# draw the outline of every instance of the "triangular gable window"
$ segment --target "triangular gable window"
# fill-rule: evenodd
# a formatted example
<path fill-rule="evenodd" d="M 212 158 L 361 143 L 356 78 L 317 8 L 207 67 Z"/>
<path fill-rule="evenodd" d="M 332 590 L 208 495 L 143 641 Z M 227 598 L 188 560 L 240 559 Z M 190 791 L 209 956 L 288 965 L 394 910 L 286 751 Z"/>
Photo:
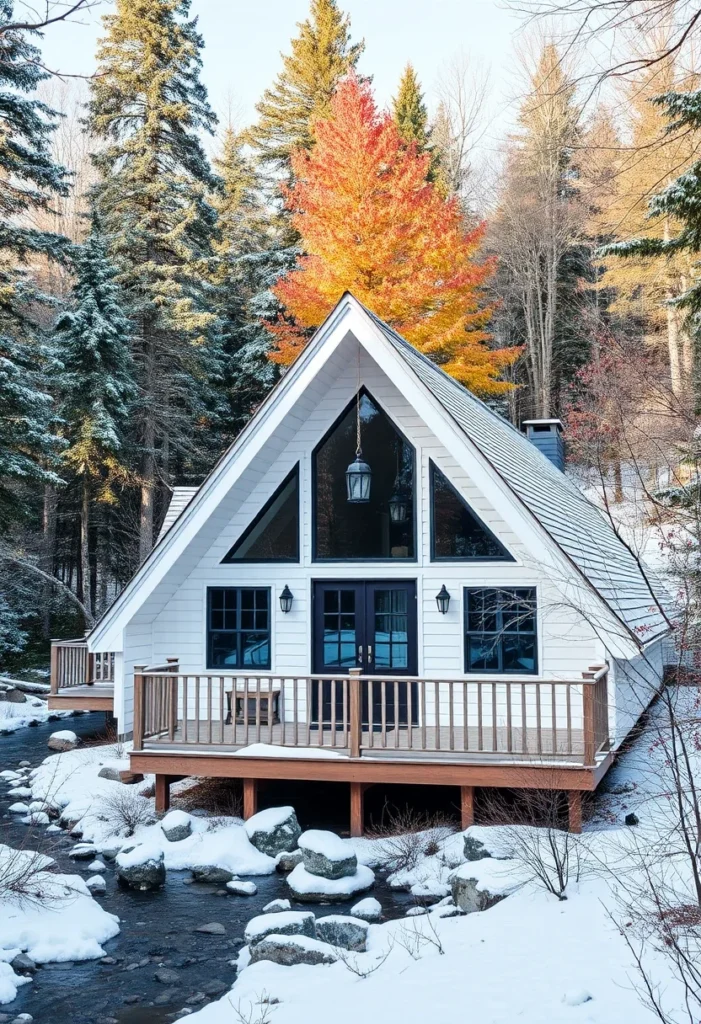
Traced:
<path fill-rule="evenodd" d="M 430 461 L 432 531 L 431 536 L 431 560 L 451 560 L 455 561 L 470 560 L 514 560 L 508 551 L 473 511 L 468 504 L 434 463 Z"/>
<path fill-rule="evenodd" d="M 222 563 L 243 562 L 299 562 L 299 463 L 284 480 L 224 558 Z"/>

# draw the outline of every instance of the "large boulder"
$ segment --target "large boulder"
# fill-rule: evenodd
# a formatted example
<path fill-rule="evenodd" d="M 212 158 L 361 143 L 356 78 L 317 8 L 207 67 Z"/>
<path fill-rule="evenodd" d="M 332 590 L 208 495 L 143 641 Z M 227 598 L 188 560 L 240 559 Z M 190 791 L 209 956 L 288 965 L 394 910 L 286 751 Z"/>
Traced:
<path fill-rule="evenodd" d="M 454 903 L 464 913 L 480 912 L 488 909 L 505 898 L 503 894 L 495 894 L 480 886 L 478 879 L 470 876 L 468 864 L 453 873 L 450 878 Z"/>
<path fill-rule="evenodd" d="M 271 808 L 258 812 L 246 821 L 244 827 L 249 840 L 253 846 L 261 852 L 269 856 L 274 857 L 281 853 L 294 850 L 301 832 L 294 808 L 287 806 Z"/>
<path fill-rule="evenodd" d="M 161 822 L 161 827 L 166 839 L 170 842 L 177 842 L 188 838 L 192 833 L 192 822 L 190 817 L 186 812 L 179 810 L 174 810 L 167 813 Z"/>
<path fill-rule="evenodd" d="M 165 883 L 166 873 L 163 852 L 155 848 L 148 848 L 144 845 L 137 845 L 124 848 L 116 858 L 117 874 L 120 884 L 138 890 L 148 890 L 162 887 Z"/>
<path fill-rule="evenodd" d="M 333 964 L 337 958 L 332 947 L 315 939 L 302 935 L 292 935 L 273 934 L 251 948 L 250 953 L 250 964 L 265 960 L 284 966 Z"/>
<path fill-rule="evenodd" d="M 351 900 L 361 893 L 367 891 L 374 885 L 375 877 L 371 869 L 363 865 L 358 866 L 354 875 L 331 879 L 309 873 L 303 864 L 299 864 L 287 878 L 287 883 L 294 898 L 300 902 L 321 903 L 335 902 Z"/>
<path fill-rule="evenodd" d="M 25 703 L 27 699 L 26 695 L 19 689 L 13 687 L 0 690 L 0 700 L 12 703 Z"/>
<path fill-rule="evenodd" d="M 330 915 L 316 919 L 316 935 L 319 940 L 329 943 L 330 945 L 357 952 L 365 952 L 369 926 L 367 922 L 353 917 L 342 915 Z"/>
<path fill-rule="evenodd" d="M 50 749 L 59 752 L 67 752 L 77 748 L 79 741 L 77 735 L 73 732 L 69 730 L 61 730 L 51 734 L 47 744 Z"/>
<path fill-rule="evenodd" d="M 286 935 L 304 935 L 315 939 L 315 917 L 311 911 L 279 911 L 259 915 L 251 919 L 246 926 L 244 933 L 244 939 L 247 944 L 254 946 L 271 934 Z"/>
<path fill-rule="evenodd" d="M 307 830 L 299 837 L 298 842 L 306 871 L 313 875 L 332 880 L 354 876 L 358 867 L 356 855 L 350 847 L 333 832 L 321 830 Z"/>

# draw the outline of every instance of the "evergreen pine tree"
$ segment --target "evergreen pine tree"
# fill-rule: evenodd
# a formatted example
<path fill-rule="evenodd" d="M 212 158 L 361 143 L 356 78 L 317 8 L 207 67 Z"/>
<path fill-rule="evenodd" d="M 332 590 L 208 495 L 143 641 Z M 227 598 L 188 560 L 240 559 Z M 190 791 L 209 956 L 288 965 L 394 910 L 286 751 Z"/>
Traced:
<path fill-rule="evenodd" d="M 254 161 L 244 154 L 244 140 L 229 127 L 224 133 L 221 150 L 213 165 L 223 185 L 212 201 L 218 215 L 218 231 L 214 247 L 217 258 L 215 278 L 217 289 L 217 309 L 221 326 L 225 389 L 228 407 L 224 420 L 223 447 L 238 433 L 277 378 L 277 366 L 268 359 L 272 338 L 264 323 L 274 318 L 280 307 L 270 290 L 281 274 L 293 266 L 296 250 L 281 243 L 278 219 L 273 218 L 263 197 L 258 173 Z"/>
<path fill-rule="evenodd" d="M 63 367 L 61 382 L 61 410 L 62 430 L 68 445 L 61 455 L 64 463 L 80 481 L 81 490 L 80 523 L 83 602 L 88 614 L 92 614 L 89 580 L 91 575 L 90 512 L 93 501 L 109 504 L 116 502 L 114 484 L 127 478 L 124 445 L 129 404 L 136 393 L 130 349 L 131 326 L 120 305 L 114 270 L 108 258 L 104 238 L 94 229 L 74 256 L 75 282 L 71 308 L 60 315 L 55 326 L 57 348 Z"/>
<path fill-rule="evenodd" d="M 415 142 L 420 152 L 428 149 L 430 133 L 428 126 L 428 115 L 424 99 L 416 73 L 411 63 L 407 63 L 401 77 L 397 94 L 392 105 L 394 119 L 398 127 L 400 134 L 407 144 Z"/>
<path fill-rule="evenodd" d="M 313 139 L 313 121 L 328 116 L 330 102 L 339 80 L 354 69 L 364 48 L 364 41 L 351 45 L 349 17 L 340 11 L 335 0 L 311 0 L 309 18 L 298 24 L 299 34 L 291 43 L 291 54 L 283 56 L 283 68 L 272 88 L 266 90 L 257 107 L 259 122 L 250 130 L 250 136 L 263 159 L 278 169 L 288 170 L 291 152 L 297 148 L 310 149 Z"/>
<path fill-rule="evenodd" d="M 53 478 L 45 467 L 51 460 L 56 440 L 49 427 L 51 401 L 42 386 L 41 370 L 43 357 L 41 333 L 31 312 L 31 303 L 39 298 L 27 277 L 28 262 L 39 254 L 50 259 L 61 259 L 68 245 L 63 237 L 29 228 L 29 218 L 36 212 L 49 209 L 52 196 L 68 193 L 64 170 L 54 163 L 48 146 L 57 116 L 46 105 L 28 96 L 47 75 L 42 69 L 40 51 L 28 41 L 25 33 L 15 30 L 0 33 L 0 120 L 3 126 L 0 136 L 0 193 L 2 208 L 0 250 L 0 527 L 5 528 L 24 508 L 15 483 Z M 12 0 L 0 0 L 0 27 L 13 22 Z"/>
<path fill-rule="evenodd" d="M 94 159 L 103 178 L 94 191 L 96 207 L 106 234 L 132 328 L 132 345 L 141 397 L 133 415 L 142 454 L 139 554 L 143 560 L 153 544 L 156 480 L 170 481 L 175 466 L 197 464 L 199 440 L 192 431 L 208 429 L 220 366 L 216 317 L 212 310 L 211 272 L 212 242 L 216 216 L 207 196 L 216 185 L 199 134 L 212 131 L 216 120 L 200 80 L 202 40 L 195 20 L 188 21 L 190 0 L 117 0 L 115 13 L 104 17 L 106 33 L 99 46 L 97 75 L 91 84 L 88 127 L 102 144 Z"/>

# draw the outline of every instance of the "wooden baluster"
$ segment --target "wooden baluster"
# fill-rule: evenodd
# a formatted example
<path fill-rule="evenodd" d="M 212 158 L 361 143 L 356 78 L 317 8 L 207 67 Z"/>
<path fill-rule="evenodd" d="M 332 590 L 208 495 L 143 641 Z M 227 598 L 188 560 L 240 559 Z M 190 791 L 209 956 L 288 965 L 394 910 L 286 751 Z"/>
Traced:
<path fill-rule="evenodd" d="M 198 745 L 200 742 L 200 677 L 198 674 L 195 678 L 195 741 Z"/>
<path fill-rule="evenodd" d="M 484 752 L 483 724 L 483 705 L 482 682 L 477 682 L 477 704 L 478 732 L 478 752 Z"/>
<path fill-rule="evenodd" d="M 374 680 L 369 679 L 364 682 L 368 695 L 368 746 L 373 749 L 375 745 L 374 716 Z"/>
<path fill-rule="evenodd" d="M 414 744 L 413 739 L 413 692 L 414 682 L 410 681 L 406 683 L 407 703 L 407 745 L 408 749 L 413 749 Z"/>
<path fill-rule="evenodd" d="M 145 680 L 143 674 L 147 666 L 143 665 L 134 667 L 134 705 L 133 728 L 133 750 L 143 750 L 144 734 L 145 696 Z"/>
<path fill-rule="evenodd" d="M 393 684 L 394 712 L 394 746 L 396 750 L 399 745 L 399 686 L 398 681 L 395 680 Z"/>
<path fill-rule="evenodd" d="M 565 686 L 566 704 L 566 718 L 567 740 L 567 754 L 573 754 L 572 725 L 571 696 L 571 686 L 567 683 Z"/>
<path fill-rule="evenodd" d="M 50 692 L 53 694 L 57 694 L 59 689 L 59 654 L 60 648 L 54 643 L 52 643 L 50 653 Z"/>
<path fill-rule="evenodd" d="M 558 753 L 557 746 L 557 719 L 556 696 L 556 687 L 554 681 L 551 685 L 551 708 L 552 720 L 551 724 L 552 732 L 552 753 L 554 754 Z"/>
<path fill-rule="evenodd" d="M 466 753 L 470 749 L 469 742 L 468 700 L 469 695 L 467 682 L 463 682 L 463 749 Z"/>
<path fill-rule="evenodd" d="M 381 748 L 385 749 L 387 745 L 386 734 L 386 680 L 379 680 L 380 691 L 381 713 Z"/>
<path fill-rule="evenodd" d="M 318 734 L 317 741 L 319 746 L 323 746 L 323 736 L 325 725 L 325 713 L 323 701 L 323 691 L 324 681 L 320 679 L 317 679 L 317 702 L 319 723 L 318 724 Z"/>
<path fill-rule="evenodd" d="M 349 731 L 348 708 L 348 680 L 344 677 L 342 681 L 343 719 L 342 741 L 341 746 L 345 748 L 349 743 Z"/>
<path fill-rule="evenodd" d="M 171 743 L 174 742 L 177 719 L 178 689 L 178 676 L 174 675 L 168 680 L 169 694 L 168 719 L 168 738 Z"/>
<path fill-rule="evenodd" d="M 522 753 L 528 753 L 527 720 L 527 704 L 526 685 L 521 682 L 521 698 L 522 740 Z"/>
<path fill-rule="evenodd" d="M 492 683 L 492 751 L 497 753 L 499 748 L 498 739 L 498 731 L 497 724 L 498 720 L 497 711 L 497 684 Z"/>
<path fill-rule="evenodd" d="M 183 677 L 183 723 L 182 727 L 183 733 L 183 743 L 190 743 L 189 730 L 189 694 L 188 689 L 189 677 L 185 674 Z"/>
<path fill-rule="evenodd" d="M 293 711 L 294 733 L 294 745 L 299 746 L 298 725 L 299 716 L 298 711 L 298 692 L 299 680 L 295 679 L 293 683 Z"/>
<path fill-rule="evenodd" d="M 434 739 L 434 750 L 441 750 L 441 724 L 440 701 L 440 685 L 438 682 L 434 682 L 434 716 L 435 720 Z"/>
<path fill-rule="evenodd" d="M 284 746 L 286 742 L 286 720 L 285 693 L 286 679 L 281 676 L 280 683 L 280 691 L 278 703 L 278 712 L 280 723 L 281 744 Z"/>
<path fill-rule="evenodd" d="M 512 684 L 507 682 L 506 687 L 507 715 L 507 749 L 509 753 L 513 753 L 512 716 Z"/>
<path fill-rule="evenodd" d="M 349 674 L 349 699 L 350 735 L 349 752 L 351 758 L 359 758 L 361 747 L 361 717 L 362 705 L 360 691 L 360 668 L 351 668 Z"/>
<path fill-rule="evenodd" d="M 427 684 L 425 680 L 421 680 L 419 684 L 421 688 L 420 693 L 421 734 L 421 749 L 425 751 L 426 749 L 426 688 Z"/>
<path fill-rule="evenodd" d="M 537 682 L 535 685 L 536 705 L 537 753 L 542 754 L 542 732 L 541 709 L 541 699 L 540 686 Z"/>
<path fill-rule="evenodd" d="M 218 682 L 218 693 L 219 715 L 219 743 L 224 744 L 225 727 L 224 723 L 226 717 L 224 708 L 225 702 L 224 677 L 220 676 Z M 235 724 L 232 728 L 232 732 L 235 738 Z"/>
<path fill-rule="evenodd" d="M 454 699 L 454 694 L 453 683 L 451 680 L 448 684 L 449 716 L 449 748 L 452 752 L 454 749 Z"/>
<path fill-rule="evenodd" d="M 307 693 L 306 696 L 306 746 L 311 746 L 312 703 L 313 683 L 313 679 L 308 679 L 306 686 Z M 317 723 L 320 728 L 321 712 L 321 708 L 317 708 Z"/>
<path fill-rule="evenodd" d="M 330 716 L 331 722 L 331 742 L 330 744 L 332 747 L 336 745 L 336 738 L 335 734 L 336 730 L 336 679 L 331 679 L 331 712 Z"/>

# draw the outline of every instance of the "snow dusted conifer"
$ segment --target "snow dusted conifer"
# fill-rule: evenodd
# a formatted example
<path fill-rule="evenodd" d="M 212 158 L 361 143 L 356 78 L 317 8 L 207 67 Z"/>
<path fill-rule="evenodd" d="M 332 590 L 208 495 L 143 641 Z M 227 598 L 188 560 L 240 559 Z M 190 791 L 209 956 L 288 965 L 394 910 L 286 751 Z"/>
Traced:
<path fill-rule="evenodd" d="M 213 131 L 216 120 L 200 77 L 203 43 L 196 20 L 188 20 L 191 0 L 117 0 L 113 13 L 104 17 L 106 33 L 99 45 L 97 75 L 92 81 L 87 126 L 101 144 L 94 161 L 102 177 L 94 191 L 94 199 L 117 271 L 126 310 L 132 324 L 132 342 L 140 399 L 134 418 L 135 440 L 141 452 L 140 559 L 148 554 L 153 544 L 155 495 L 158 479 L 170 481 L 176 466 L 191 465 L 202 456 L 201 435 L 208 430 L 220 372 L 218 328 L 211 283 L 212 243 L 216 217 L 208 197 L 217 186 L 202 144 L 201 133 Z"/>
<path fill-rule="evenodd" d="M 90 596 L 90 510 L 94 500 L 111 504 L 115 502 L 114 484 L 128 475 L 124 453 L 124 437 L 130 401 L 136 394 L 130 348 L 131 326 L 120 304 L 114 269 L 109 260 L 104 239 L 94 228 L 83 245 L 78 247 L 74 259 L 76 277 L 71 308 L 61 315 L 56 324 L 56 351 L 63 365 L 61 383 L 63 432 L 68 445 L 62 455 L 63 462 L 81 481 L 81 561 L 83 585 L 83 603 L 92 615 Z"/>
<path fill-rule="evenodd" d="M 27 276 L 28 263 L 38 254 L 50 259 L 61 259 L 68 245 L 64 237 L 30 228 L 27 221 L 34 212 L 49 210 L 52 197 L 68 193 L 64 169 L 54 163 L 49 147 L 56 116 L 48 106 L 29 96 L 47 75 L 42 69 L 40 52 L 23 31 L 13 30 L 0 33 L 0 117 L 3 127 L 0 137 L 0 193 L 2 200 L 0 243 L 0 439 L 0 529 L 24 511 L 16 483 L 52 479 L 46 467 L 55 449 L 56 439 L 49 428 L 51 400 L 42 387 L 41 371 L 45 355 L 40 331 L 30 312 L 30 304 L 40 298 Z M 0 28 L 13 22 L 12 0 L 0 0 Z"/>

